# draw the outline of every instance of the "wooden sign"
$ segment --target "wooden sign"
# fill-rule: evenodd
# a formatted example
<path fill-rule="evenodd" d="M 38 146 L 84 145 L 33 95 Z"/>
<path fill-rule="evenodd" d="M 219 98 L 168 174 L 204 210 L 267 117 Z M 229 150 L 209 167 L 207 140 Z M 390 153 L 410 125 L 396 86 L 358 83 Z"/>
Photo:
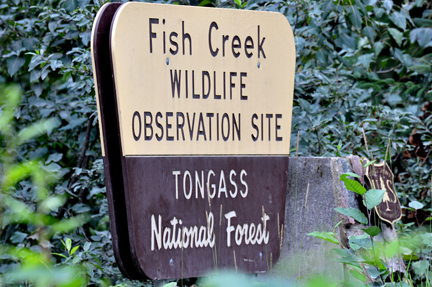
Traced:
<path fill-rule="evenodd" d="M 385 194 L 381 203 L 375 207 L 375 211 L 382 220 L 392 224 L 396 221 L 400 219 L 402 215 L 401 208 L 399 200 L 395 191 L 394 182 L 394 176 L 391 170 L 385 161 L 382 161 L 381 163 L 369 165 L 366 169 L 366 175 L 369 181 L 371 188 L 385 190 Z"/>
<path fill-rule="evenodd" d="M 252 273 L 264 273 L 278 261 L 282 241 L 281 230 L 284 223 L 295 65 L 295 46 L 291 28 L 285 17 L 278 13 L 216 9 L 130 2 L 125 4 L 106 4 L 97 15 L 93 29 L 92 44 L 92 55 L 99 112 L 100 126 L 114 249 L 119 267 L 126 276 L 133 279 L 142 278 L 162 279 L 200 276 L 214 269 L 231 268 Z"/>

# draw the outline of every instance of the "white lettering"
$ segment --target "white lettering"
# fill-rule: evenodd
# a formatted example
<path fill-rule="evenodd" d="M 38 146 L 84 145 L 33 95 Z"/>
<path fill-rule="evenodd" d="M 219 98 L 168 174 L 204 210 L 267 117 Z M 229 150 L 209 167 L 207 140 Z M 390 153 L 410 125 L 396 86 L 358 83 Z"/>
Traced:
<path fill-rule="evenodd" d="M 224 172 L 225 171 L 221 170 L 220 177 L 218 193 L 218 198 L 220 198 L 221 191 L 225 193 L 225 197 L 228 198 L 227 192 L 225 179 Z"/>
<path fill-rule="evenodd" d="M 208 194 L 210 198 L 214 198 L 216 193 L 216 188 L 215 184 L 211 184 L 211 186 L 213 193 L 210 193 L 210 178 L 211 176 L 215 176 L 215 174 L 213 170 L 210 170 L 207 177 L 207 186 Z"/>
<path fill-rule="evenodd" d="M 155 217 L 153 214 L 151 217 L 151 249 L 153 252 L 154 248 L 154 239 L 156 236 L 156 240 L 158 248 L 159 250 L 161 247 L 161 224 L 162 218 L 160 214 L 158 217 L 158 229 L 156 225 Z"/>
<path fill-rule="evenodd" d="M 241 182 L 245 187 L 245 189 L 244 194 L 242 190 L 240 190 L 240 193 L 243 198 L 245 198 L 248 194 L 248 186 L 246 182 L 243 178 L 243 175 L 247 175 L 247 173 L 243 168 L 240 174 L 240 178 Z"/>
<path fill-rule="evenodd" d="M 199 188 L 201 195 L 202 198 L 204 198 L 204 171 L 201 171 L 201 183 L 199 180 L 199 175 L 197 171 L 195 171 L 195 190 L 196 198 L 198 198 L 198 188 Z"/>
<path fill-rule="evenodd" d="M 230 183 L 235 187 L 234 191 L 233 193 L 230 189 L 229 192 L 232 198 L 235 198 L 237 194 L 237 185 L 235 181 L 232 177 L 233 175 L 236 176 L 236 172 L 233 170 L 231 170 L 230 173 Z"/>
<path fill-rule="evenodd" d="M 183 181 L 183 187 L 184 195 L 186 199 L 190 199 L 192 195 L 192 180 L 190 172 L 187 169 L 184 174 Z M 186 178 L 189 177 L 189 192 L 187 195 L 186 190 Z"/>
<path fill-rule="evenodd" d="M 231 232 L 234 231 L 235 228 L 232 226 L 231 225 L 231 219 L 232 217 L 236 217 L 236 212 L 234 211 L 230 211 L 224 215 L 227 220 L 228 220 L 226 231 L 227 231 L 227 246 L 230 247 L 231 245 Z"/>
<path fill-rule="evenodd" d="M 173 171 L 172 173 L 175 177 L 176 194 L 176 199 L 178 199 L 178 175 L 180 175 L 180 171 Z"/>

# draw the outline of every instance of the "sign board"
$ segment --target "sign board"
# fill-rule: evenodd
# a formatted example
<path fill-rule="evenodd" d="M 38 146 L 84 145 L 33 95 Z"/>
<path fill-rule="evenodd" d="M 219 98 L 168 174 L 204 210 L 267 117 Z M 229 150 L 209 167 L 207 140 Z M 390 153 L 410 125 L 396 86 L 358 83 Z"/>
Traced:
<path fill-rule="evenodd" d="M 98 14 L 93 29 L 92 48 L 101 132 L 114 251 L 120 268 L 127 277 L 161 279 L 200 276 L 216 268 L 233 268 L 252 273 L 266 272 L 279 258 L 282 239 L 281 230 L 284 223 L 295 65 L 295 46 L 291 28 L 285 17 L 278 13 L 217 9 L 131 2 L 124 4 L 106 4 Z"/>
<path fill-rule="evenodd" d="M 383 199 L 381 203 L 374 208 L 377 214 L 382 220 L 387 222 L 391 224 L 398 220 L 402 217 L 402 213 L 400 203 L 394 187 L 394 176 L 390 168 L 384 160 L 381 163 L 369 165 L 366 169 L 366 175 L 369 181 L 371 188 L 384 190 L 385 192 Z"/>

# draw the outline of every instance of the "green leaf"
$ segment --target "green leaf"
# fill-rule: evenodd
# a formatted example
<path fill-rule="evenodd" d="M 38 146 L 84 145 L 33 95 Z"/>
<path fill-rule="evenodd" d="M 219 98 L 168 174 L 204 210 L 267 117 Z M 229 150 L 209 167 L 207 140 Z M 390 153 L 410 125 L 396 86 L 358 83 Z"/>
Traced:
<path fill-rule="evenodd" d="M 11 56 L 13 57 L 8 58 L 7 63 L 8 72 L 10 76 L 13 76 L 25 63 L 25 59 L 21 57 Z"/>
<path fill-rule="evenodd" d="M 363 282 L 366 282 L 367 280 L 365 275 L 361 273 L 354 270 L 350 270 L 349 272 L 354 278 Z"/>
<path fill-rule="evenodd" d="M 409 69 L 418 73 L 423 74 L 427 74 L 431 72 L 432 71 L 431 66 L 432 65 L 413 65 L 415 66 L 410 66 Z"/>
<path fill-rule="evenodd" d="M 78 246 L 80 245 L 76 246 L 71 250 L 70 255 L 73 255 L 77 250 L 80 246 Z"/>
<path fill-rule="evenodd" d="M 49 118 L 51 119 L 47 119 L 41 120 L 35 123 L 24 129 L 19 133 L 18 142 L 20 144 L 46 133 L 50 134 L 53 129 L 58 127 L 59 125 L 60 127 L 61 121 L 57 118 Z"/>
<path fill-rule="evenodd" d="M 418 276 L 420 276 L 424 275 L 429 268 L 429 262 L 426 260 L 420 260 L 420 261 L 412 263 L 412 266 L 415 272 Z"/>
<path fill-rule="evenodd" d="M 357 221 L 365 225 L 368 223 L 368 219 L 366 217 L 360 210 L 353 208 L 334 208 L 334 210 L 342 214 L 353 218 Z"/>
<path fill-rule="evenodd" d="M 77 228 L 83 224 L 88 221 L 88 216 L 85 214 L 80 214 L 80 215 L 70 218 L 61 220 L 60 222 L 55 222 L 57 223 L 52 224 L 52 229 L 54 232 L 65 233 L 63 232 L 68 232 Z"/>
<path fill-rule="evenodd" d="M 409 35 L 410 39 L 410 42 L 413 43 L 417 41 L 420 46 L 420 47 L 425 48 L 427 44 L 428 45 L 431 40 L 432 42 L 432 28 L 427 27 L 424 27 L 420 28 L 416 28 L 411 30 Z"/>
<path fill-rule="evenodd" d="M 393 6 L 393 1 L 391 0 L 384 0 L 383 3 L 384 8 L 386 9 L 386 13 L 388 14 L 391 10 Z"/>
<path fill-rule="evenodd" d="M 402 13 L 398 12 L 393 12 L 390 16 L 390 20 L 398 27 L 405 31 L 406 29 L 406 19 L 404 15 Z"/>
<path fill-rule="evenodd" d="M 14 166 L 9 169 L 2 179 L 2 183 L 1 181 L 3 191 L 7 191 L 12 187 L 16 185 L 19 182 L 30 176 L 33 173 L 39 168 L 38 164 L 34 162 L 25 162 Z"/>
<path fill-rule="evenodd" d="M 372 247 L 372 243 L 370 238 L 368 234 L 363 234 L 361 235 L 355 236 L 351 236 L 349 239 L 349 244 L 352 249 L 356 251 L 357 250 L 361 248 L 368 249 L 369 249 Z"/>
<path fill-rule="evenodd" d="M 85 250 L 83 251 L 88 251 L 89 250 L 91 246 L 91 242 L 86 242 L 84 245 L 83 249 Z"/>
<path fill-rule="evenodd" d="M 342 220 L 340 221 L 335 225 L 334 230 L 336 230 L 336 228 L 344 221 Z"/>
<path fill-rule="evenodd" d="M 390 259 L 391 258 L 396 255 L 398 250 L 399 244 L 397 240 L 390 242 L 386 247 L 385 253 L 386 257 Z"/>
<path fill-rule="evenodd" d="M 367 208 L 370 210 L 381 203 L 383 198 L 386 191 L 378 189 L 371 189 L 365 193 L 365 200 L 367 204 Z"/>
<path fill-rule="evenodd" d="M 377 161 L 375 160 L 371 161 L 368 161 L 364 166 L 365 168 L 371 165 L 372 164 L 373 164 Z"/>
<path fill-rule="evenodd" d="M 212 3 L 212 1 L 210 0 L 204 0 L 200 2 L 198 6 L 205 6 Z"/>
<path fill-rule="evenodd" d="M 374 45 L 374 49 L 375 55 L 377 58 L 379 54 L 380 54 L 384 47 L 384 44 L 381 42 L 375 42 Z M 366 164 L 369 165 L 371 164 L 371 161 L 370 161 Z M 375 162 L 374 160 L 373 162 Z M 366 168 L 366 165 L 365 166 Z"/>
<path fill-rule="evenodd" d="M 411 201 L 408 205 L 410 206 L 408 207 L 414 208 L 416 210 L 423 208 L 424 206 L 423 204 L 417 201 Z"/>
<path fill-rule="evenodd" d="M 362 22 L 361 17 L 359 10 L 355 6 L 351 5 L 349 9 L 348 15 L 349 19 L 353 25 L 356 29 L 360 30 L 362 26 Z"/>
<path fill-rule="evenodd" d="M 406 255 L 410 255 L 413 251 L 411 249 L 401 246 L 400 245 L 399 249 L 401 253 L 401 254 Z"/>
<path fill-rule="evenodd" d="M 379 234 L 381 230 L 376 226 L 372 226 L 366 229 L 361 229 L 364 231 L 369 235 L 373 237 Z"/>
<path fill-rule="evenodd" d="M 79 256 L 75 256 L 72 261 L 73 264 L 77 264 L 81 259 Z"/>
<path fill-rule="evenodd" d="M 319 238 L 324 240 L 338 245 L 339 243 L 339 242 L 335 237 L 334 233 L 332 232 L 321 232 L 315 231 L 306 235 L 311 236 Z"/>
<path fill-rule="evenodd" d="M 66 245 L 65 246 L 67 251 L 69 252 L 71 248 L 72 242 L 70 238 L 67 238 L 66 241 Z"/>
<path fill-rule="evenodd" d="M 361 195 L 365 194 L 367 190 L 358 182 L 345 177 L 344 179 L 340 179 L 344 182 L 345 186 L 348 190 L 352 191 Z"/>
<path fill-rule="evenodd" d="M 324 48 L 322 48 L 318 50 L 316 54 L 317 60 L 324 65 L 327 65 L 328 59 L 328 55 L 329 55 L 326 49 Z"/>
<path fill-rule="evenodd" d="M 369 69 L 370 63 L 371 63 L 373 54 L 367 53 L 369 54 L 366 54 L 359 56 L 357 60 L 357 64 L 359 64 L 366 68 L 367 69 Z"/>
<path fill-rule="evenodd" d="M 370 26 L 368 26 L 363 29 L 363 30 L 366 36 L 368 37 L 372 44 L 373 42 L 374 44 L 374 39 L 376 35 L 376 33 L 374 29 Z"/>
<path fill-rule="evenodd" d="M 332 0 L 328 0 L 330 1 L 326 1 L 323 3 L 322 10 L 326 12 L 330 12 L 336 8 L 336 7 Z"/>
<path fill-rule="evenodd" d="M 419 260 L 419 257 L 417 255 L 413 254 L 406 254 L 408 255 L 403 255 L 403 259 L 406 260 L 414 261 Z"/>
<path fill-rule="evenodd" d="M 402 44 L 402 33 L 398 30 L 394 28 L 389 28 L 388 30 L 390 34 L 400 47 Z"/>
<path fill-rule="evenodd" d="M 68 1 L 64 2 L 63 7 L 64 8 L 69 12 L 72 12 L 78 8 L 78 1 L 76 0 L 66 0 Z"/>
<path fill-rule="evenodd" d="M 340 176 L 340 177 L 341 182 L 342 180 L 349 176 L 357 178 L 361 178 L 362 177 L 356 174 L 357 173 L 347 172 L 349 173 L 345 173 Z"/>
<path fill-rule="evenodd" d="M 11 237 L 10 239 L 12 243 L 17 244 L 22 242 L 27 236 L 28 235 L 19 231 L 16 231 Z"/>
<path fill-rule="evenodd" d="M 63 254 L 56 253 L 52 253 L 50 254 L 55 255 L 63 257 L 63 258 L 67 258 L 68 257 Z"/>

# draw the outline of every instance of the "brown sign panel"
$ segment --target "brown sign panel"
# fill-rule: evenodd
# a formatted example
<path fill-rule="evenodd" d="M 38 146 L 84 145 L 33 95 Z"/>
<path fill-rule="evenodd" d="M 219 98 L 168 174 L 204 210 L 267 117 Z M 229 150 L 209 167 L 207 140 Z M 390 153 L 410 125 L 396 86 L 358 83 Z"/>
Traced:
<path fill-rule="evenodd" d="M 108 13 L 100 12 L 96 19 L 106 19 L 106 26 L 102 20 L 96 20 L 92 40 L 92 47 L 107 187 L 114 251 L 121 270 L 128 277 L 162 279 L 200 276 L 215 268 L 236 268 L 243 271 L 259 273 L 267 271 L 280 257 L 281 231 L 284 221 L 295 63 L 295 46 L 291 29 L 285 17 L 278 13 L 216 9 L 141 3 L 125 3 Z M 107 53 L 112 65 L 108 67 Z M 107 32 L 111 37 L 106 45 Z"/>
<path fill-rule="evenodd" d="M 129 205 L 131 247 L 138 259 L 139 267 L 151 278 L 189 277 L 201 276 L 216 268 L 234 268 L 251 273 L 266 272 L 279 258 L 281 242 L 280 230 L 284 223 L 284 214 L 287 174 L 284 170 L 288 165 L 288 157 L 219 157 L 215 156 L 201 157 L 170 157 L 125 157 L 126 172 L 129 176 L 129 191 L 127 201 Z M 149 179 L 143 181 L 144 176 Z"/>
<path fill-rule="evenodd" d="M 394 183 L 394 176 L 391 170 L 385 161 L 382 161 L 381 163 L 369 165 L 366 169 L 366 175 L 369 181 L 371 188 L 385 190 L 385 194 L 381 203 L 375 207 L 375 211 L 381 219 L 391 224 L 400 219 L 402 215 L 400 203 L 395 190 Z"/>

